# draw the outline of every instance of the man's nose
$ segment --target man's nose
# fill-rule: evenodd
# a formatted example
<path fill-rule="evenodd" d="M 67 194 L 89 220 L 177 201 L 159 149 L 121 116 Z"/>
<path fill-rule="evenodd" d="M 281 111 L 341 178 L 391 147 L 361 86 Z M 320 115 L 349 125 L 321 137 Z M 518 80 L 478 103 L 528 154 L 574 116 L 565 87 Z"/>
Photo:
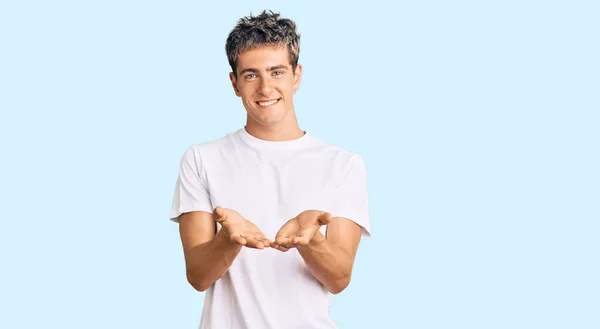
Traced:
<path fill-rule="evenodd" d="M 262 78 L 264 79 L 260 79 L 258 89 L 259 93 L 260 93 L 266 96 L 269 96 L 274 89 L 274 83 L 272 79 L 266 78 Z"/>

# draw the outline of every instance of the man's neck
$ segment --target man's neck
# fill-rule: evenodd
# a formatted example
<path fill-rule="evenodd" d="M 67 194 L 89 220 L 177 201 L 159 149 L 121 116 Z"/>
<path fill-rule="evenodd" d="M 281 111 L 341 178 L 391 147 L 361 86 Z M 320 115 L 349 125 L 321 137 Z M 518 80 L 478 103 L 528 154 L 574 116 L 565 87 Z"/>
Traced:
<path fill-rule="evenodd" d="M 258 127 L 251 125 L 247 123 L 245 127 L 246 131 L 251 135 L 256 138 L 267 141 L 283 141 L 294 140 L 300 138 L 305 135 L 305 132 L 300 129 L 298 124 L 291 128 L 285 127 L 266 127 L 262 126 Z"/>

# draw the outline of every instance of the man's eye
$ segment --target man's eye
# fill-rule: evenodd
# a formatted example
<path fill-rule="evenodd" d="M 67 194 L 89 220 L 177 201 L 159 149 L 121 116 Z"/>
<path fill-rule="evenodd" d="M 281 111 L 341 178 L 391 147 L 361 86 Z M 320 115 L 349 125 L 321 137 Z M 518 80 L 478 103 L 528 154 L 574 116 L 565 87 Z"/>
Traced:
<path fill-rule="evenodd" d="M 256 77 L 256 75 L 254 74 L 247 74 L 246 76 L 245 74 L 245 79 L 251 79 Z"/>
<path fill-rule="evenodd" d="M 284 73 L 281 71 L 275 71 L 274 70 L 273 75 L 281 75 Z"/>

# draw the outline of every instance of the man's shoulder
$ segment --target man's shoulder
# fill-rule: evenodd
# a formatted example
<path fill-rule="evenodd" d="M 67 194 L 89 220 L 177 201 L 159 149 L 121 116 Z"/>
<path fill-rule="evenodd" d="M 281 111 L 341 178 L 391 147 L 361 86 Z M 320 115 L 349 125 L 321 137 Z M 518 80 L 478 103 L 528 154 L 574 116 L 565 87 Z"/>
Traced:
<path fill-rule="evenodd" d="M 237 132 L 234 131 L 218 137 L 195 143 L 188 146 L 183 155 L 183 158 L 189 161 L 193 160 L 198 163 L 202 163 L 206 161 L 212 161 L 211 159 L 219 158 L 221 156 L 232 153 L 230 151 L 234 149 L 235 139 Z"/>
<path fill-rule="evenodd" d="M 341 146 L 337 144 L 323 140 L 312 135 L 314 142 L 315 140 L 314 146 L 322 152 L 328 155 L 328 158 L 333 159 L 339 160 L 343 162 L 348 161 L 353 158 L 363 159 L 360 153 Z"/>
<path fill-rule="evenodd" d="M 237 131 L 233 131 L 219 137 L 214 137 L 214 138 L 192 144 L 189 148 L 196 151 L 208 151 L 225 147 L 231 146 L 235 141 Z"/>

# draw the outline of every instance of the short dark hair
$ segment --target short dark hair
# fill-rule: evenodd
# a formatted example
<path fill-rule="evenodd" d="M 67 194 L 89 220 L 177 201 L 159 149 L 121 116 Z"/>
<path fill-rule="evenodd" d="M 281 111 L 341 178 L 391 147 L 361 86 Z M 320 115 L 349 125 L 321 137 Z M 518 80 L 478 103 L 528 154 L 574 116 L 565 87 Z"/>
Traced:
<path fill-rule="evenodd" d="M 257 16 L 247 16 L 240 19 L 238 23 L 230 33 L 226 42 L 226 52 L 229 63 L 236 78 L 237 78 L 237 65 L 239 57 L 242 52 L 260 47 L 265 45 L 287 47 L 290 62 L 294 73 L 298 62 L 300 47 L 300 36 L 296 31 L 296 26 L 295 22 L 289 19 L 279 18 L 280 14 L 265 10 Z"/>

